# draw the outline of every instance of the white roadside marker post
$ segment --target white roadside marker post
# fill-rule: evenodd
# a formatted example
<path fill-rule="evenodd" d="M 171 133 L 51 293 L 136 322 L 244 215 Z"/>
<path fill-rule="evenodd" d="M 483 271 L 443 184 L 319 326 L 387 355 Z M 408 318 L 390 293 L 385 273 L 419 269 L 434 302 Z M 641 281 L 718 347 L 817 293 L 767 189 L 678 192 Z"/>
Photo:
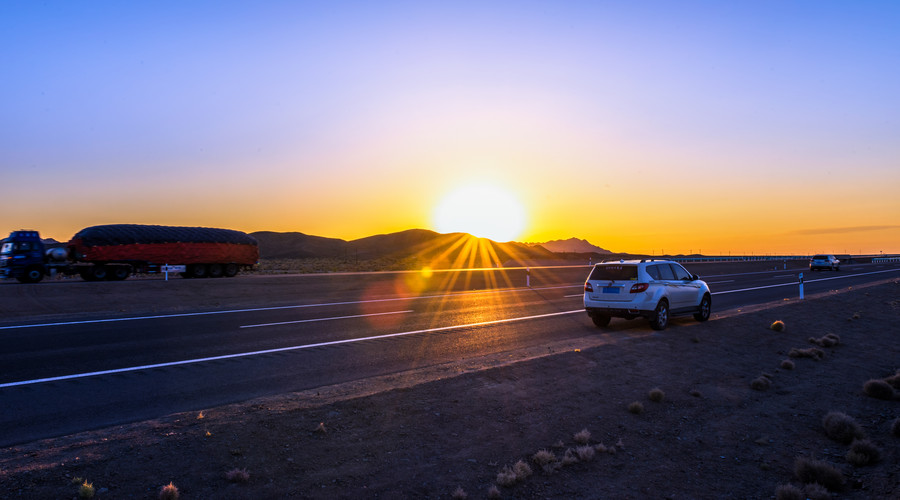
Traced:
<path fill-rule="evenodd" d="M 799 273 L 799 296 L 800 300 L 804 300 L 804 287 L 803 272 Z"/>
<path fill-rule="evenodd" d="M 530 282 L 530 268 L 526 268 L 526 287 L 530 288 L 531 287 Z"/>

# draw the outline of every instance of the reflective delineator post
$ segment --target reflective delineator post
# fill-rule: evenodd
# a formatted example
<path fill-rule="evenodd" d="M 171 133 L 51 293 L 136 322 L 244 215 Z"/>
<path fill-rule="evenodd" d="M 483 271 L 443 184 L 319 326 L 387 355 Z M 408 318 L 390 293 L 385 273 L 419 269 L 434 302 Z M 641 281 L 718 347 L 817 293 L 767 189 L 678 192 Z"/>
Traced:
<path fill-rule="evenodd" d="M 799 273 L 799 296 L 800 300 L 804 300 L 804 289 L 803 272 Z"/>
<path fill-rule="evenodd" d="M 165 281 L 168 281 L 168 264 L 165 264 L 164 269 L 166 270 L 164 271 L 165 277 Z"/>
<path fill-rule="evenodd" d="M 526 268 L 526 287 L 531 287 L 530 282 L 530 268 Z"/>

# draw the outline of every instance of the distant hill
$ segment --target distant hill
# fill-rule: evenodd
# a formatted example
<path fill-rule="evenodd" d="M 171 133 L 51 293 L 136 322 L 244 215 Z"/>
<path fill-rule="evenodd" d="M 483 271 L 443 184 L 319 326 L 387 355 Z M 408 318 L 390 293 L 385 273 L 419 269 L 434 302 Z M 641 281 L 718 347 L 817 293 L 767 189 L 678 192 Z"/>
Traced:
<path fill-rule="evenodd" d="M 554 253 L 540 246 L 534 247 L 515 242 L 498 243 L 488 239 L 475 237 L 465 233 L 442 234 L 420 228 L 394 233 L 377 235 L 350 241 L 308 235 L 297 232 L 282 233 L 266 231 L 250 233 L 259 243 L 261 259 L 280 259 L 331 258 L 357 260 L 391 259 L 395 260 L 414 259 L 435 268 L 453 268 L 460 267 L 473 268 L 507 266 L 542 260 L 551 260 L 559 258 Z"/>
<path fill-rule="evenodd" d="M 583 239 L 571 238 L 566 240 L 555 240 L 544 243 L 537 243 L 533 245 L 539 245 L 548 250 L 555 253 L 588 253 L 609 254 L 613 252 L 594 245 Z"/>

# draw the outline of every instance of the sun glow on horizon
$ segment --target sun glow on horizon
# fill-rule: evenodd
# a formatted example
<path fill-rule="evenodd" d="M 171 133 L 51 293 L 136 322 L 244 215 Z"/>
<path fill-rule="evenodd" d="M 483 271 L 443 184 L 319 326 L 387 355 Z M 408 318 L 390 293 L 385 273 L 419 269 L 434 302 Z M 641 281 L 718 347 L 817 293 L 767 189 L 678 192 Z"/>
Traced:
<path fill-rule="evenodd" d="M 522 234 L 526 226 L 526 211 L 521 202 L 508 190 L 492 184 L 471 184 L 449 192 L 438 204 L 433 213 L 433 225 L 436 231 L 444 233 L 462 232 L 500 242 L 512 241 Z"/>

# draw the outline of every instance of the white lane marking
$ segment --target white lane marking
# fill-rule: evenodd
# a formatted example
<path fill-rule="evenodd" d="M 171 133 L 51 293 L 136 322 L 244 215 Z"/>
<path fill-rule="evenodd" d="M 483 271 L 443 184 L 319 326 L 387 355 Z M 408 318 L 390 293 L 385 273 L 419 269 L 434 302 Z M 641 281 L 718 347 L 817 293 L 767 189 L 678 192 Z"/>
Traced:
<path fill-rule="evenodd" d="M 435 295 L 404 297 L 325 303 L 300 304 L 294 305 L 239 309 L 231 310 L 168 314 L 133 317 L 97 319 L 77 321 L 4 326 L 0 326 L 0 330 L 88 324 L 120 322 L 142 320 L 212 315 L 292 309 L 364 304 L 414 300 L 433 299 L 453 297 L 464 297 L 470 295 L 508 293 L 522 292 L 533 290 L 548 290 L 583 286 L 583 284 L 575 284 L 562 286 L 523 288 L 518 288 L 491 290 L 484 290 Z"/>
<path fill-rule="evenodd" d="M 576 310 L 514 318 L 426 329 L 334 341 L 241 353 L 147 365 L 52 377 L 0 384 L 0 388 L 14 387 L 97 376 L 130 372 L 215 361 L 306 349 L 310 348 L 345 344 L 412 335 L 486 326 L 559 316 L 578 313 L 584 313 L 584 308 Z"/>
<path fill-rule="evenodd" d="M 713 295 L 717 295 L 749 291 L 786 286 L 798 286 L 799 282 L 790 282 L 788 283 L 784 283 L 748 288 L 714 292 L 710 293 Z M 827 278 L 822 278 L 810 280 L 804 280 L 804 283 L 808 283 L 848 278 L 852 277 L 886 273 L 891 272 L 900 271 L 900 269 L 890 269 L 890 270 L 867 272 L 868 273 L 849 274 Z"/>
<path fill-rule="evenodd" d="M 317 318 L 301 320 L 267 323 L 263 324 L 245 325 L 240 326 L 240 328 L 250 328 L 274 326 L 285 325 L 290 324 L 305 323 L 326 321 L 346 319 L 371 317 L 378 316 L 400 314 L 415 312 L 412 310 L 406 310 L 404 311 L 397 311 L 378 313 L 343 316 L 337 317 Z"/>
<path fill-rule="evenodd" d="M 783 275 L 773 276 L 772 279 L 788 278 L 792 278 L 796 276 L 797 275 L 791 274 L 787 274 L 789 275 Z"/>
<path fill-rule="evenodd" d="M 582 297 L 585 295 L 582 292 L 581 294 L 567 295 L 564 296 L 564 298 Z"/>

